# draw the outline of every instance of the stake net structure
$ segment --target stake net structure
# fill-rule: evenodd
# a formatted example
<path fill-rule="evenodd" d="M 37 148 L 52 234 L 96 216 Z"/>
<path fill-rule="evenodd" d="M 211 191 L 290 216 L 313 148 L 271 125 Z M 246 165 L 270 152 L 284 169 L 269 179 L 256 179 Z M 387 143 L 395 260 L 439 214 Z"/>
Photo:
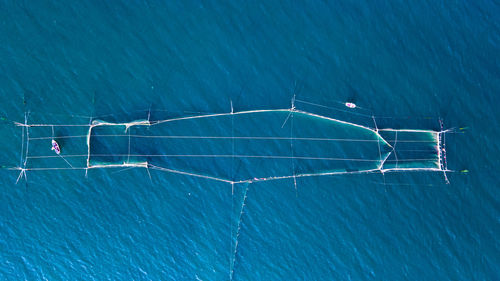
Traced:
<path fill-rule="evenodd" d="M 232 184 L 248 183 L 305 177 L 351 174 L 420 171 L 442 172 L 447 183 L 446 171 L 448 173 L 444 143 L 444 135 L 448 130 L 433 130 L 378 128 L 375 118 L 373 127 L 353 123 L 297 109 L 292 102 L 292 108 L 232 112 L 191 116 L 158 120 L 140 120 L 123 123 L 116 123 L 93 119 L 89 124 L 29 124 L 26 117 L 24 123 L 15 123 L 23 128 L 23 143 L 20 164 L 16 169 L 21 171 L 18 180 L 29 171 L 58 170 L 86 170 L 100 168 L 140 168 L 151 169 L 209 179 Z M 58 155 L 50 151 L 50 143 L 53 138 L 61 145 L 62 154 Z"/>

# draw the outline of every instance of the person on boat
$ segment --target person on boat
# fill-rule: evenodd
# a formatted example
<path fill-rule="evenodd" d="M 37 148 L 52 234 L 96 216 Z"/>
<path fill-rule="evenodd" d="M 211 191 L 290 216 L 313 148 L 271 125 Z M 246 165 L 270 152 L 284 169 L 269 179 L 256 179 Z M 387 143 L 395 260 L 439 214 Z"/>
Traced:
<path fill-rule="evenodd" d="M 60 154 L 60 148 L 58 144 L 55 140 L 52 140 L 52 150 L 53 150 L 57 153 L 55 154 Z"/>

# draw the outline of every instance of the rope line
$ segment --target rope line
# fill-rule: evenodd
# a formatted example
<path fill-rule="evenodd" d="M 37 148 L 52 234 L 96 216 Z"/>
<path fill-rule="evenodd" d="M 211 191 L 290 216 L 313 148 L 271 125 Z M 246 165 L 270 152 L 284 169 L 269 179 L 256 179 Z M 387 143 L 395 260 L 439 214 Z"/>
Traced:
<path fill-rule="evenodd" d="M 249 185 L 247 185 L 245 189 L 241 206 L 237 224 L 235 241 L 234 250 L 232 254 L 232 257 L 230 265 L 230 280 L 233 280 L 234 272 L 234 267 L 236 262 L 236 258 L 239 241 L 238 239 L 240 234 L 241 228 L 241 224 L 244 211 L 245 204 L 247 199 L 247 194 L 249 189 Z"/>
<path fill-rule="evenodd" d="M 105 135 L 92 135 L 93 138 L 98 137 L 124 137 L 147 138 L 155 138 L 178 139 L 239 139 L 262 140 L 287 140 L 285 141 L 293 140 L 322 141 L 359 142 L 379 142 L 379 139 L 363 139 L 341 138 L 330 138 L 308 137 L 277 137 L 255 136 L 205 136 L 183 135 L 152 135 L 148 136 L 144 135 L 129 134 L 107 134 Z M 398 140 L 398 142 L 421 143 L 433 143 L 436 141 L 430 140 Z M 76 135 L 74 136 L 63 136 L 57 137 L 58 139 L 67 138 L 85 138 L 89 135 Z M 31 137 L 30 140 L 43 140 L 52 139 L 52 137 Z M 389 139 L 386 141 L 392 142 L 395 140 Z"/>
<path fill-rule="evenodd" d="M 427 171 L 452 172 L 449 170 L 443 170 L 439 168 L 391 168 L 385 169 L 377 168 L 368 170 L 348 171 L 343 170 L 327 172 L 295 174 L 295 177 L 308 177 L 329 176 L 351 174 L 360 174 L 396 172 L 406 171 L 409 172 L 423 172 Z M 283 176 L 275 176 L 260 178 L 255 178 L 236 181 L 233 181 L 222 178 L 214 177 L 193 173 L 172 169 L 170 169 L 148 164 L 146 168 L 149 168 L 162 171 L 179 174 L 203 178 L 234 184 L 251 183 L 263 181 L 267 181 L 289 179 L 294 177 L 289 175 Z M 12 168 L 12 170 L 31 171 L 60 170 L 84 170 L 94 168 L 121 168 L 117 166 L 101 166 L 97 167 L 60 167 L 38 168 L 29 168 L 25 169 L 21 168 Z M 145 166 L 139 166 L 143 168 Z"/>
<path fill-rule="evenodd" d="M 396 164 L 396 169 L 398 166 L 398 160 L 397 153 L 395 149 L 397 144 L 397 139 L 398 133 L 396 130 L 395 137 L 395 141 L 393 145 L 393 151 L 396 161 L 395 160 Z"/>
<path fill-rule="evenodd" d="M 91 154 L 90 157 L 114 157 L 112 156 L 121 157 L 168 157 L 205 158 L 254 158 L 277 159 L 289 159 L 312 160 L 343 161 L 364 162 L 380 162 L 380 159 L 347 158 L 325 157 L 300 156 L 272 155 L 250 155 L 216 154 Z M 31 159 L 56 158 L 61 157 L 58 155 L 37 155 L 35 156 L 29 156 L 26 158 Z M 436 161 L 438 160 L 434 158 L 413 158 L 411 159 L 402 159 L 397 161 Z M 77 154 L 75 155 L 65 155 L 64 157 L 68 158 L 75 157 L 87 157 L 87 154 Z M 395 161 L 397 160 L 386 160 L 389 161 Z"/>
<path fill-rule="evenodd" d="M 344 112 L 351 114 L 367 117 L 371 117 L 371 115 L 363 114 L 358 112 L 354 112 L 341 109 L 329 106 L 322 105 L 315 103 L 313 103 L 297 99 L 294 100 L 300 103 L 311 105 L 323 108 L 339 111 Z"/>

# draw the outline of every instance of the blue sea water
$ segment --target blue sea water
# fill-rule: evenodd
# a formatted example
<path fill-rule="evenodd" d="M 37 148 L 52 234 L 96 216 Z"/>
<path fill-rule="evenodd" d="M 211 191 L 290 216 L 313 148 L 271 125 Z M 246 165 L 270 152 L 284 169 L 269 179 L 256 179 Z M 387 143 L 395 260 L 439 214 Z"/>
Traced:
<path fill-rule="evenodd" d="M 229 112 L 231 100 L 236 110 L 287 108 L 294 92 L 298 99 L 333 107 L 353 97 L 363 113 L 373 113 L 383 126 L 439 128 L 437 117 L 443 118 L 446 127 L 469 128 L 447 136 L 448 159 L 450 184 L 446 184 L 441 173 L 405 173 L 381 175 L 351 175 L 297 179 L 297 190 L 291 180 L 234 185 L 151 170 L 151 180 L 145 170 L 91 170 L 86 178 L 83 171 L 34 171 L 16 185 L 17 171 L 0 169 L 0 276 L 2 280 L 276 280 L 498 280 L 500 276 L 500 212 L 498 171 L 500 151 L 498 143 L 500 72 L 500 7 L 496 1 L 366 1 L 348 2 L 326 1 L 223 1 L 110 1 L 64 2 L 54 1 L 0 1 L 0 105 L 2 150 L 0 164 L 5 167 L 19 166 L 23 131 L 10 121 L 23 122 L 26 111 L 32 123 L 89 123 L 87 116 L 109 115 L 110 121 L 142 119 L 149 108 L 178 117 L 196 112 Z M 239 215 L 246 194 L 245 206 Z"/>

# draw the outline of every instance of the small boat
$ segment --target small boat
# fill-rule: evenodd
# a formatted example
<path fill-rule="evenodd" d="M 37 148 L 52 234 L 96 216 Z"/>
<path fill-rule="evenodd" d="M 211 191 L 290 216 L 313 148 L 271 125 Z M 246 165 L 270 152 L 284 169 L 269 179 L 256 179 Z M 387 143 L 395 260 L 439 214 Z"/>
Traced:
<path fill-rule="evenodd" d="M 350 102 L 346 102 L 345 105 L 347 107 L 352 109 L 356 108 L 356 104 Z"/>
<path fill-rule="evenodd" d="M 52 140 L 52 146 L 51 150 L 54 150 L 56 154 L 58 154 L 59 156 L 60 152 L 60 148 L 58 144 L 55 140 Z"/>

